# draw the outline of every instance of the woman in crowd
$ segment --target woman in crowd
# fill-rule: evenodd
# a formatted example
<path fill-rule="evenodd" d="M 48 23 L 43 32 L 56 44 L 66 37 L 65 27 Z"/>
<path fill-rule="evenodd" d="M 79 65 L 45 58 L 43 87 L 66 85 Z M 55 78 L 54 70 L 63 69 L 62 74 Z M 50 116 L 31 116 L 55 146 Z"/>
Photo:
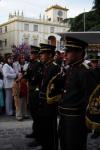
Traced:
<path fill-rule="evenodd" d="M 5 64 L 4 64 L 2 69 L 3 73 L 4 82 L 5 96 L 5 110 L 7 115 L 13 115 L 13 104 L 12 89 L 12 84 L 15 78 L 16 78 L 16 74 L 12 66 L 13 60 L 12 56 L 10 55 L 12 54 L 7 54 L 5 57 Z"/>
<path fill-rule="evenodd" d="M 23 119 L 27 119 L 28 118 L 27 109 L 27 83 L 25 79 L 23 77 L 22 73 L 19 73 L 15 80 L 14 80 L 12 89 L 13 91 L 14 100 L 16 112 L 16 118 L 18 121 L 22 121 Z"/>

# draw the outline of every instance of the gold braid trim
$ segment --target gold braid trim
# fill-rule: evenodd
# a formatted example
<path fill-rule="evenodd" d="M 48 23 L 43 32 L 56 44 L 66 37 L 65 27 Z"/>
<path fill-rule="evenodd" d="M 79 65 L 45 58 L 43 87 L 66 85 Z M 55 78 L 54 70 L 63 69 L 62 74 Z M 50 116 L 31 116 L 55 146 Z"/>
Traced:
<path fill-rule="evenodd" d="M 95 122 L 89 119 L 89 117 L 88 117 L 86 113 L 86 121 L 86 126 L 91 129 L 97 129 L 98 130 L 99 129 L 100 131 L 100 123 Z M 86 109 L 86 112 L 87 114 L 87 111 L 89 111 L 91 106 L 89 105 L 91 105 L 91 101 L 94 100 L 92 98 L 98 88 L 100 88 L 100 84 L 98 85 L 97 85 L 95 89 L 93 91 L 89 99 L 89 102 Z M 98 113 L 94 113 L 94 115 L 96 114 Z"/>
<path fill-rule="evenodd" d="M 46 96 L 48 105 L 49 104 L 53 104 L 52 103 L 60 101 L 58 100 L 61 99 L 61 94 L 55 95 L 57 96 L 49 97 L 50 89 L 51 86 L 53 82 L 52 81 L 57 78 L 58 74 L 53 77 L 52 78 L 49 82 L 47 87 Z"/>
<path fill-rule="evenodd" d="M 86 126 L 91 129 L 97 129 L 98 130 L 99 129 L 100 131 L 100 123 L 98 123 L 91 121 L 86 115 Z"/>
<path fill-rule="evenodd" d="M 95 88 L 90 96 L 88 105 L 87 106 L 86 110 L 88 110 L 93 96 L 97 89 L 100 88 L 100 83 L 97 87 L 96 85 L 96 88 Z"/>

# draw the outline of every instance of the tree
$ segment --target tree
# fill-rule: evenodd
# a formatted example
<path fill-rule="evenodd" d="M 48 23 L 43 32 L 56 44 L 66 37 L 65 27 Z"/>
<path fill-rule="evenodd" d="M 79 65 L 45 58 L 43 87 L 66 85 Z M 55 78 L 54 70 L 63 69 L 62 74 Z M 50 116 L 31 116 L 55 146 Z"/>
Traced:
<path fill-rule="evenodd" d="M 94 2 L 94 6 L 92 7 L 93 9 L 91 11 L 80 14 L 74 18 L 71 18 L 70 21 L 71 26 L 70 31 L 84 31 L 84 14 L 85 16 L 85 31 L 100 31 L 100 0 L 95 0 Z"/>
<path fill-rule="evenodd" d="M 94 3 L 93 10 L 94 8 L 97 12 L 98 13 L 100 14 L 100 0 L 95 0 Z"/>

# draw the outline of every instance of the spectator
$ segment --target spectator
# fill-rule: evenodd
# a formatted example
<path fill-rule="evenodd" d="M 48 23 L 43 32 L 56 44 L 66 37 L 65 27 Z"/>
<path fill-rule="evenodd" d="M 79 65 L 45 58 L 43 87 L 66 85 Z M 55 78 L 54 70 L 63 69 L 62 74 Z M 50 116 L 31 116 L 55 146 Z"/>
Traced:
<path fill-rule="evenodd" d="M 99 91 L 100 89 L 99 87 L 100 83 L 100 68 L 99 63 L 100 57 L 97 55 L 91 55 L 90 59 L 89 57 L 90 62 L 90 66 L 91 74 L 93 74 L 96 81 L 96 85 L 95 92 L 93 90 L 93 92 L 95 96 L 91 95 L 90 99 L 91 98 L 89 105 L 88 112 L 89 114 L 88 113 L 89 117 L 88 115 L 89 118 L 87 119 L 91 120 L 91 124 L 89 120 L 88 122 L 89 128 L 90 128 L 93 130 L 93 134 L 91 136 L 92 139 L 95 139 L 99 137 L 100 135 L 100 129 L 97 129 L 99 128 L 95 125 L 98 124 L 100 127 L 100 112 L 99 114 L 100 110 L 100 106 L 99 102 L 100 104 L 99 100 L 100 101 L 98 97 L 100 97 L 100 92 L 99 92 L 99 96 L 96 91 L 98 90 Z M 89 110 L 91 110 L 92 107 L 93 111 L 92 109 L 93 112 L 90 116 L 90 112 Z M 90 105 L 93 104 L 92 106 Z M 97 111 L 96 113 L 94 112 Z"/>
<path fill-rule="evenodd" d="M 4 102 L 3 91 L 3 76 L 1 72 L 0 73 L 0 115 L 2 112 L 2 110 L 4 106 Z"/>
<path fill-rule="evenodd" d="M 14 57 L 13 67 L 16 73 L 19 74 L 17 73 L 21 72 L 21 66 L 19 62 L 19 56 L 18 55 Z"/>
<path fill-rule="evenodd" d="M 14 81 L 13 84 L 13 86 L 12 90 L 13 88 L 13 93 L 15 105 L 16 113 L 16 118 L 19 122 L 20 121 L 28 117 L 27 112 L 27 84 L 24 78 L 23 79 L 22 73 L 19 73 L 17 77 Z"/>
<path fill-rule="evenodd" d="M 16 74 L 12 66 L 13 60 L 11 54 L 7 54 L 5 57 L 5 64 L 4 64 L 2 69 L 3 73 L 4 84 L 5 96 L 5 105 L 6 109 L 5 107 L 6 111 L 6 114 L 9 115 L 13 115 L 13 104 L 12 89 L 12 84 L 15 78 L 16 78 Z"/>

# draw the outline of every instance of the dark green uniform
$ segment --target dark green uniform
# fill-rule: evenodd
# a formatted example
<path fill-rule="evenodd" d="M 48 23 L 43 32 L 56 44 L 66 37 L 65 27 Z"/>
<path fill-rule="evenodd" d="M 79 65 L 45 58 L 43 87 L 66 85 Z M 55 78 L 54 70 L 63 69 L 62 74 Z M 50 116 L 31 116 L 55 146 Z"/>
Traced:
<path fill-rule="evenodd" d="M 60 103 L 59 104 L 59 113 L 61 117 L 60 123 L 59 126 L 61 150 L 75 150 L 73 149 L 82 150 L 86 150 L 87 128 L 86 130 L 85 121 L 85 115 L 86 107 L 88 102 L 88 98 L 90 94 L 93 89 L 93 85 L 92 85 L 94 81 L 91 76 L 88 69 L 82 64 L 82 61 L 79 61 L 75 63 L 70 65 L 71 66 L 67 69 L 65 77 L 65 83 L 64 88 L 63 97 Z"/>
<path fill-rule="evenodd" d="M 34 136 L 36 137 L 37 135 L 37 113 L 39 101 L 38 100 L 39 88 L 41 87 L 39 87 L 41 83 L 41 82 L 42 73 L 41 75 L 42 65 L 40 62 L 41 61 L 36 60 L 35 61 L 31 61 L 29 64 L 26 74 L 24 75 L 27 80 L 28 80 L 29 92 L 29 108 L 34 124 L 32 127 L 34 132 Z"/>
<path fill-rule="evenodd" d="M 59 71 L 60 73 L 60 67 L 55 62 L 51 61 L 45 64 L 44 63 L 43 75 L 42 82 L 39 95 L 40 104 L 39 109 L 39 138 L 40 142 L 43 147 L 43 150 L 57 150 L 58 145 L 57 138 L 57 110 L 58 102 L 55 100 L 59 97 L 55 97 L 57 96 L 59 92 L 60 87 L 59 83 L 57 86 L 57 83 L 55 88 L 55 83 L 51 83 L 51 84 L 48 90 L 48 86 L 50 82 L 56 74 L 57 75 Z M 50 90 L 49 93 L 49 94 L 47 97 L 47 91 Z M 48 102 L 48 96 L 50 97 L 50 100 Z M 56 87 L 56 91 L 55 89 Z M 58 89 L 58 93 L 57 91 Z"/>
<path fill-rule="evenodd" d="M 88 102 L 89 97 L 91 93 L 94 88 L 94 84 L 95 84 L 94 78 L 92 78 L 92 76 L 89 71 L 83 63 L 84 59 L 85 52 L 85 48 L 86 48 L 88 44 L 85 42 L 78 39 L 72 38 L 73 37 L 68 37 L 67 39 L 67 43 L 65 47 L 65 56 L 66 62 L 69 66 L 70 67 L 66 69 L 64 86 L 63 95 L 63 96 L 59 104 L 59 111 L 60 117 L 59 132 L 60 138 L 61 150 L 75 150 L 73 149 L 80 150 L 86 150 L 87 142 L 87 129 L 85 123 L 85 117 L 86 109 Z"/>
<path fill-rule="evenodd" d="M 94 78 L 96 82 L 96 85 L 90 97 L 89 102 L 87 109 L 86 116 L 87 122 L 87 126 L 91 129 L 95 129 L 94 136 L 97 135 L 97 136 L 99 135 L 100 137 L 100 69 L 99 67 L 95 67 L 97 68 L 91 70 L 91 74 L 92 73 Z"/>

